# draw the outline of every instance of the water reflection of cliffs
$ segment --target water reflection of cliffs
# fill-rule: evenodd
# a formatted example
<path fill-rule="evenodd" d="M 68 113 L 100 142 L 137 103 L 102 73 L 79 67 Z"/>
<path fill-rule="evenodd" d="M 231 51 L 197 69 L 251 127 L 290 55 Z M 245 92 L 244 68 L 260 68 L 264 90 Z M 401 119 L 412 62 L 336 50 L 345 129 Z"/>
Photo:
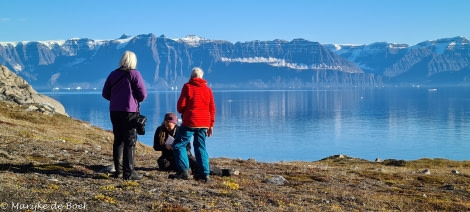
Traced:
<path fill-rule="evenodd" d="M 459 88 L 440 88 L 435 91 L 421 88 L 357 88 L 348 90 L 327 89 L 310 91 L 287 91 L 283 90 L 271 91 L 213 91 L 217 109 L 215 128 L 215 133 L 208 141 L 211 157 L 254 158 L 265 161 L 275 160 L 281 158 L 288 160 L 317 160 L 329 155 L 344 154 L 372 160 L 377 157 L 413 159 L 427 157 L 440 157 L 461 160 L 467 158 L 468 142 L 470 137 L 468 121 L 470 116 L 470 94 Z M 99 93 L 85 94 L 57 94 L 51 95 L 65 105 L 70 115 L 106 129 L 111 129 L 107 104 Z M 138 139 L 148 145 L 153 145 L 153 131 L 161 124 L 163 115 L 167 112 L 176 110 L 176 102 L 180 92 L 151 92 L 145 102 L 141 105 L 143 113 L 149 117 L 147 124 L 149 133 Z"/>
<path fill-rule="evenodd" d="M 284 119 L 297 118 L 304 116 L 314 116 L 319 118 L 338 113 L 349 113 L 358 108 L 359 104 L 363 97 L 362 93 L 367 91 L 364 89 L 354 89 L 349 91 L 341 90 L 290 91 L 257 91 L 243 92 L 243 96 L 235 95 L 239 92 L 227 92 L 221 95 L 219 112 L 227 114 L 246 116 L 252 116 L 258 118 Z"/>

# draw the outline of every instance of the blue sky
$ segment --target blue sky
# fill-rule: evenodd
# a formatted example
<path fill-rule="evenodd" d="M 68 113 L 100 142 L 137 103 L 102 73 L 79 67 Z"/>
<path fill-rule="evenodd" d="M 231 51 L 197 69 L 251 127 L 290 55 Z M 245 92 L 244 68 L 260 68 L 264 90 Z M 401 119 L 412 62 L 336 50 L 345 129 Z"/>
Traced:
<path fill-rule="evenodd" d="M 325 44 L 368 44 L 381 41 L 414 45 L 423 41 L 462 36 L 470 40 L 470 1 L 464 0 L 297 0 L 272 0 L 268 1 L 254 0 L 217 0 L 209 1 L 169 0 L 165 1 L 151 0 L 0 0 L 0 42 L 43 40 L 65 40 L 71 38 L 89 38 L 97 40 L 106 40 L 118 38 L 123 34 L 137 35 L 152 33 L 158 36 L 163 34 L 170 38 L 181 38 L 187 35 L 196 35 L 203 38 L 236 42 L 282 39 L 290 41 L 296 37 Z"/>

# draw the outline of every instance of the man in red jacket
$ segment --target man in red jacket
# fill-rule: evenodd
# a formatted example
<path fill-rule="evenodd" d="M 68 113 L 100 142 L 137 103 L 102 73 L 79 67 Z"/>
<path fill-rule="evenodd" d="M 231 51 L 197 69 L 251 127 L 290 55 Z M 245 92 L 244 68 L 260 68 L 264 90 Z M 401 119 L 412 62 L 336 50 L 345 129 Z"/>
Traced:
<path fill-rule="evenodd" d="M 203 71 L 199 68 L 193 68 L 192 71 L 190 80 L 183 87 L 177 103 L 177 111 L 182 114 L 182 122 L 173 144 L 175 162 L 177 170 L 177 174 L 170 174 L 168 178 L 177 179 L 189 179 L 189 164 L 185 146 L 190 142 L 190 139 L 193 135 L 193 143 L 194 151 L 198 168 L 198 173 L 194 175 L 195 179 L 205 182 L 209 181 L 210 168 L 209 165 L 209 157 L 206 148 L 205 142 L 206 136 L 209 137 L 212 135 L 216 109 L 213 96 L 211 89 L 207 86 L 207 82 L 203 78 Z"/>

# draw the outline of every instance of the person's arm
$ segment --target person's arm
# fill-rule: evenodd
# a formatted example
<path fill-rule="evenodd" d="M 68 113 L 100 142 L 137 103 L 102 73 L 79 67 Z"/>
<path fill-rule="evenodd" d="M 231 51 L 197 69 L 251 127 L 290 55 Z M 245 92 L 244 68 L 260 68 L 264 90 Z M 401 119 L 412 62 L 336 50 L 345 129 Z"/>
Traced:
<path fill-rule="evenodd" d="M 162 151 L 163 149 L 160 143 L 160 137 L 161 127 L 158 127 L 155 132 L 154 137 L 154 142 L 153 147 L 155 151 Z"/>
<path fill-rule="evenodd" d="M 210 94 L 210 101 L 209 105 L 210 119 L 211 117 L 210 124 L 211 129 L 214 126 L 215 120 L 216 109 L 214 99 L 213 94 L 211 90 L 209 90 Z"/>
<path fill-rule="evenodd" d="M 209 127 L 207 131 L 207 137 L 211 137 L 213 133 L 213 127 Z"/>
<path fill-rule="evenodd" d="M 182 89 L 180 96 L 177 102 L 177 111 L 181 114 L 183 114 L 185 110 L 187 103 L 188 89 L 188 85 L 185 84 Z"/>
<path fill-rule="evenodd" d="M 209 89 L 210 94 L 210 98 L 209 109 L 211 119 L 210 126 L 207 131 L 207 135 L 208 137 L 212 136 L 213 132 L 213 128 L 215 121 L 215 117 L 216 109 L 214 100 L 212 91 Z"/>
<path fill-rule="evenodd" d="M 147 96 L 147 92 L 144 81 L 139 71 L 135 70 L 131 71 L 131 74 L 132 77 L 133 75 L 136 81 L 135 86 L 136 87 L 132 88 L 136 99 L 138 102 L 143 102 Z"/>
<path fill-rule="evenodd" d="M 111 97 L 111 89 L 109 79 L 109 75 L 108 78 L 107 78 L 103 87 L 102 93 L 102 97 L 109 101 Z"/>

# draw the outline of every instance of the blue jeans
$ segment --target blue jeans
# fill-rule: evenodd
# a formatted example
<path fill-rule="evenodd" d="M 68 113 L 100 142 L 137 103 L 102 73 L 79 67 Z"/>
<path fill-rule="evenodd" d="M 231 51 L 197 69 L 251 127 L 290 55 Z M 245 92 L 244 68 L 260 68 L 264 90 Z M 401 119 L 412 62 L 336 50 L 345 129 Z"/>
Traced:
<path fill-rule="evenodd" d="M 182 126 L 180 126 L 177 134 L 173 144 L 173 150 L 176 166 L 177 171 L 184 171 L 190 169 L 188 156 L 186 147 L 190 140 L 193 135 L 193 144 L 196 161 L 198 166 L 197 171 L 199 175 L 210 175 L 209 158 L 206 148 L 205 140 L 207 133 L 207 128 L 193 128 Z"/>

